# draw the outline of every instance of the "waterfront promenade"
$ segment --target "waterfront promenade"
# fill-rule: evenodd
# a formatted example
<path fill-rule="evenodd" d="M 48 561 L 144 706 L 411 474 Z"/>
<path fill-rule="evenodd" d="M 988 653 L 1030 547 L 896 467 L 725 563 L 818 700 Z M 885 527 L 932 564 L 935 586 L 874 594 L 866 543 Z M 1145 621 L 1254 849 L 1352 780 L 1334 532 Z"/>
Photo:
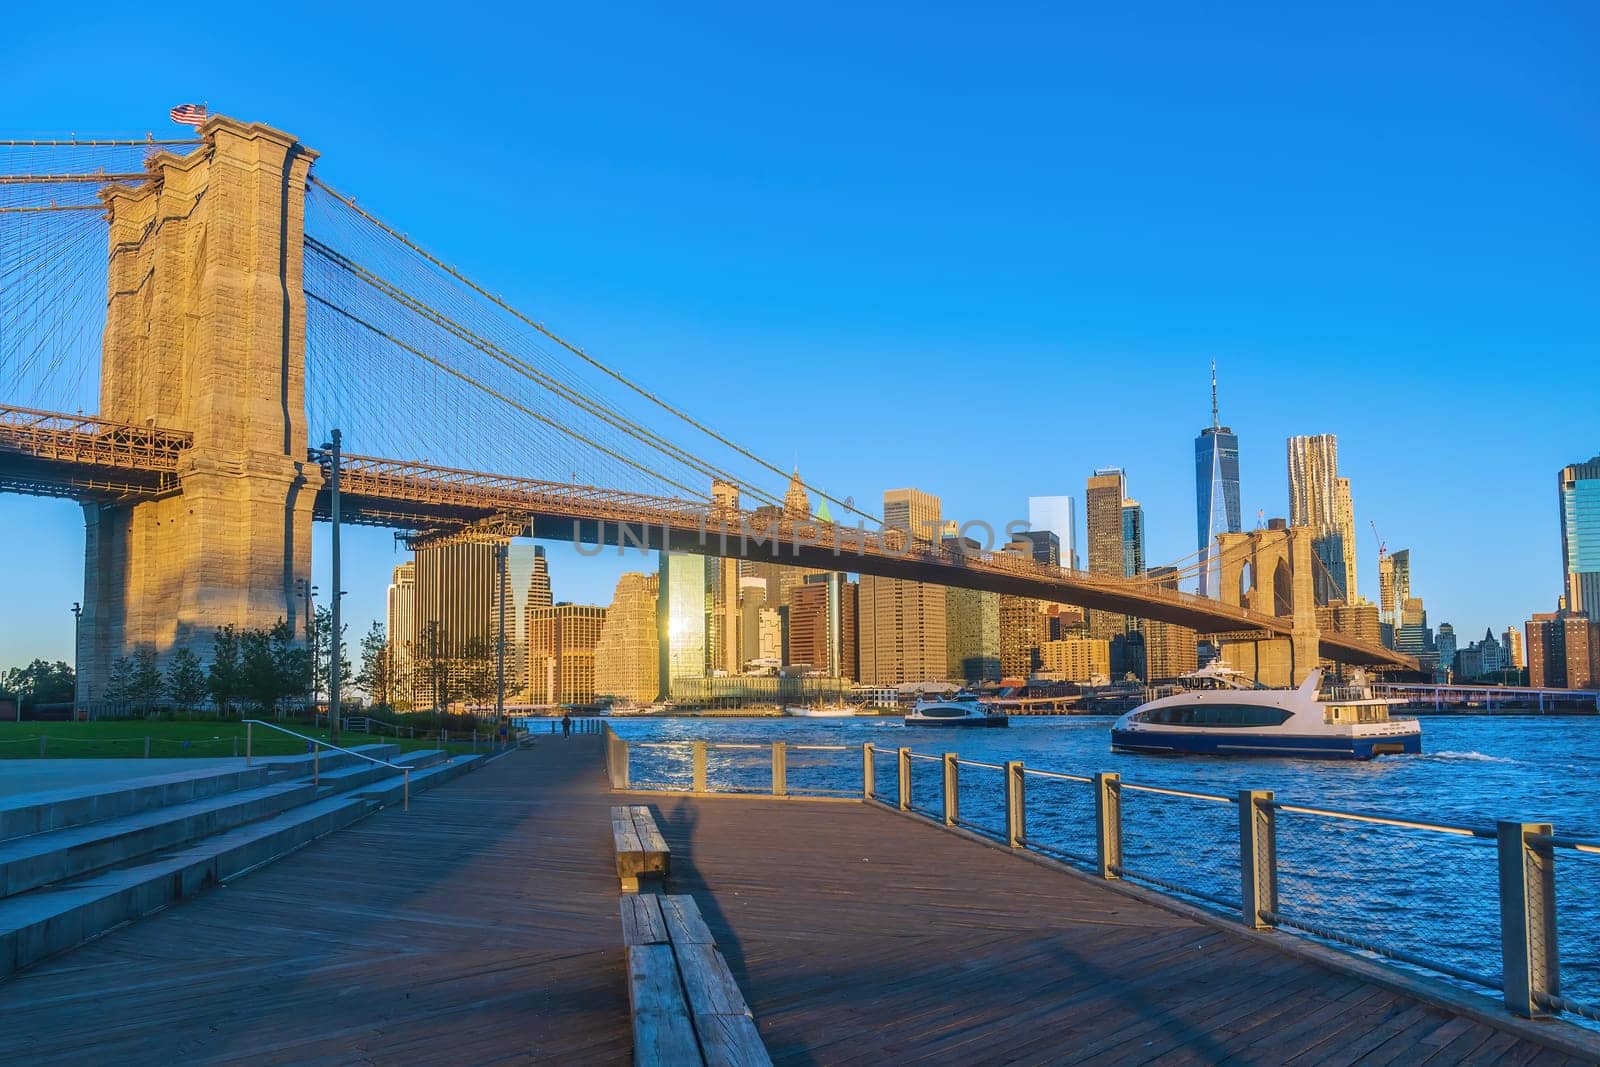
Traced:
<path fill-rule="evenodd" d="M 774 1061 L 785 1063 L 916 1062 L 1580 1063 L 1505 1032 L 1224 930 L 889 812 L 857 804 L 648 796 L 673 851 L 672 891 L 693 893 L 746 995 Z M 409 815 L 390 808 L 250 875 L 0 983 L 0 1062 L 236 1063 L 629 1062 L 631 1043 L 615 871 L 600 741 L 545 739 L 418 799 Z"/>

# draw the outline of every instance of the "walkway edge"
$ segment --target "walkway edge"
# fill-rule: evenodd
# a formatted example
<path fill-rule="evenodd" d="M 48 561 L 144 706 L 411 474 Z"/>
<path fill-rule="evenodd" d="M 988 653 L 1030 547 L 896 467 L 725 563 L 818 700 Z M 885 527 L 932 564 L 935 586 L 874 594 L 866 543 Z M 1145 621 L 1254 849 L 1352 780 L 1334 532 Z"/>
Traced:
<path fill-rule="evenodd" d="M 1560 1019 L 1533 1021 L 1490 1006 L 1496 1002 L 1458 990 L 1444 983 L 1371 962 L 1292 935 L 1253 930 L 1218 913 L 1121 880 L 1105 880 L 1049 857 L 1024 849 L 1015 849 L 979 834 L 876 800 L 861 800 L 865 806 L 896 816 L 902 816 L 985 846 L 996 851 L 1106 889 L 1278 951 L 1372 983 L 1564 1054 L 1600 1063 L 1600 1036 Z"/>

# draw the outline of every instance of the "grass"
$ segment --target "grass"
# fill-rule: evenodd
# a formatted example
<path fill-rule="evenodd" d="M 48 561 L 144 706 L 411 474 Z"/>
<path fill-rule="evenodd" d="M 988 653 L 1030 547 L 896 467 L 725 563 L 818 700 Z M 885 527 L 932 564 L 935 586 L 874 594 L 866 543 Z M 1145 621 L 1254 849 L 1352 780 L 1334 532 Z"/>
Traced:
<path fill-rule="evenodd" d="M 246 725 L 236 721 L 148 721 L 135 719 L 91 722 L 0 722 L 0 758 L 40 758 L 40 738 L 44 736 L 44 757 L 49 758 L 212 757 L 244 756 L 246 747 Z M 475 748 L 470 740 L 440 743 L 436 737 L 400 737 L 344 731 L 340 744 L 345 747 L 376 743 L 398 744 L 403 751 L 443 748 L 454 753 L 471 753 Z M 307 752 L 306 743 L 278 731 L 257 726 L 253 730 L 252 753 L 259 755 L 288 755 Z M 327 730 L 296 723 L 283 723 L 284 728 L 323 741 L 329 740 Z M 478 751 L 485 751 L 487 736 L 479 740 Z"/>

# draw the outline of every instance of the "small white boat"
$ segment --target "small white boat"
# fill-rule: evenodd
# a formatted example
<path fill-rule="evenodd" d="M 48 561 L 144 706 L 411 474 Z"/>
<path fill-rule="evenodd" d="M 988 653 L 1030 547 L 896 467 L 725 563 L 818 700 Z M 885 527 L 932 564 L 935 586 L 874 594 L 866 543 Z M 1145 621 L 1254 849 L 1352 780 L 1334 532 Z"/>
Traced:
<path fill-rule="evenodd" d="M 782 707 L 783 713 L 788 716 L 815 718 L 833 718 L 854 717 L 860 713 L 860 709 L 854 705 L 843 703 L 825 705 L 820 703 L 808 706 L 790 705 Z"/>
<path fill-rule="evenodd" d="M 1141 753 L 1183 753 L 1366 760 L 1381 754 L 1421 754 L 1421 725 L 1416 719 L 1391 719 L 1388 700 L 1373 698 L 1370 687 L 1362 685 L 1335 688 L 1324 694 L 1318 692 L 1323 672 L 1314 669 L 1298 689 L 1209 688 L 1192 690 L 1150 701 L 1121 716 L 1112 728 L 1113 750 Z"/>
<path fill-rule="evenodd" d="M 976 693 L 962 692 L 948 699 L 919 699 L 903 720 L 906 727 L 1006 727 L 1009 719 L 1005 714 L 991 711 L 985 708 Z"/>

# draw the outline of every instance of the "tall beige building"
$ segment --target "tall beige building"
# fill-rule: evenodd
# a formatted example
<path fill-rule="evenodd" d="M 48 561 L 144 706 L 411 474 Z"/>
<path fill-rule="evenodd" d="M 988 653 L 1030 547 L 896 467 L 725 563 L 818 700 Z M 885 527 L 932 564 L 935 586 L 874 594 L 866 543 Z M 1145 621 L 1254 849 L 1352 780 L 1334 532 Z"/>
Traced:
<path fill-rule="evenodd" d="M 1110 674 L 1110 642 L 1104 639 L 1084 638 L 1069 638 L 1045 642 L 1040 650 L 1043 671 L 1069 681 L 1084 683 L 1107 680 Z"/>
<path fill-rule="evenodd" d="M 1146 669 L 1145 680 L 1150 683 L 1169 680 L 1194 671 L 1197 667 L 1198 636 L 1195 630 L 1169 623 L 1146 619 L 1144 623 Z M 1156 585 L 1173 590 L 1178 588 L 1177 570 L 1172 567 L 1158 567 L 1149 569 L 1148 576 Z"/>
<path fill-rule="evenodd" d="M 386 635 L 388 640 L 391 675 L 391 699 L 398 697 L 409 702 L 411 697 L 412 671 L 415 637 L 415 562 L 407 561 L 394 568 L 387 594 Z"/>
<path fill-rule="evenodd" d="M 739 637 L 740 615 L 740 560 L 732 557 L 708 557 L 710 610 L 709 645 L 711 669 L 737 675 L 742 669 Z M 713 512 L 730 531 L 737 532 L 739 519 L 739 494 L 737 488 L 728 482 L 717 480 L 712 483 L 711 499 Z"/>
<path fill-rule="evenodd" d="M 626 572 L 619 579 L 594 654 L 594 688 L 597 696 L 641 703 L 654 701 L 660 692 L 657 617 L 657 576 Z"/>
<path fill-rule="evenodd" d="M 1085 511 L 1089 573 L 1122 576 L 1126 575 L 1124 544 L 1123 503 L 1127 496 L 1125 475 L 1119 468 L 1099 469 L 1088 479 L 1085 497 Z M 1093 637 L 1107 640 L 1122 635 L 1127 628 L 1125 615 L 1092 609 L 1088 614 L 1089 631 Z"/>
<path fill-rule="evenodd" d="M 593 702 L 596 696 L 596 650 L 605 624 L 606 608 L 586 605 L 559 604 L 529 610 L 529 658 L 530 700 L 537 704 L 585 704 Z"/>
<path fill-rule="evenodd" d="M 937 585 L 862 575 L 859 589 L 860 679 L 864 684 L 883 685 L 943 680 L 947 671 L 946 590 Z M 909 533 L 912 544 L 934 544 L 942 529 L 939 498 L 912 488 L 889 490 L 884 495 L 884 527 Z"/>
<path fill-rule="evenodd" d="M 1287 441 L 1287 462 L 1289 485 L 1289 525 L 1310 527 L 1315 537 L 1336 532 L 1342 549 L 1344 572 L 1340 576 L 1344 582 L 1345 602 L 1356 603 L 1357 538 L 1349 480 L 1338 474 L 1338 448 L 1336 434 L 1292 436 Z"/>
<path fill-rule="evenodd" d="M 465 677 L 489 668 L 493 658 L 492 608 L 496 593 L 496 570 L 493 544 L 461 541 L 424 545 L 415 550 L 415 613 L 414 620 L 413 693 L 415 706 L 428 708 L 462 697 Z"/>

